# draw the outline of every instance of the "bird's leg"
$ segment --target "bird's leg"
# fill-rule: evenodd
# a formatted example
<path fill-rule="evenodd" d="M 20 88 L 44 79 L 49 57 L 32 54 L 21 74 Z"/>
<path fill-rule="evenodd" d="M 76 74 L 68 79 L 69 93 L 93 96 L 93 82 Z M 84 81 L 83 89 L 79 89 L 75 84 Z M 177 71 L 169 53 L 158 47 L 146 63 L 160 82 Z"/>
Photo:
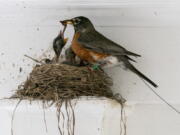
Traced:
<path fill-rule="evenodd" d="M 102 65 L 96 64 L 92 65 L 87 65 L 88 70 L 94 73 L 94 71 L 98 71 L 96 70 L 100 71 L 104 72 L 104 71 L 101 66 Z"/>
<path fill-rule="evenodd" d="M 88 70 L 92 72 L 100 69 L 100 65 L 98 64 L 93 64 L 91 65 L 87 65 Z"/>
<path fill-rule="evenodd" d="M 100 66 L 99 64 L 96 64 L 92 65 L 92 67 L 93 70 L 97 70 L 101 67 Z"/>
<path fill-rule="evenodd" d="M 107 61 L 103 61 L 105 60 L 101 61 L 98 61 L 98 63 L 94 64 L 93 67 L 94 70 L 102 70 L 103 67 L 107 65 Z"/>

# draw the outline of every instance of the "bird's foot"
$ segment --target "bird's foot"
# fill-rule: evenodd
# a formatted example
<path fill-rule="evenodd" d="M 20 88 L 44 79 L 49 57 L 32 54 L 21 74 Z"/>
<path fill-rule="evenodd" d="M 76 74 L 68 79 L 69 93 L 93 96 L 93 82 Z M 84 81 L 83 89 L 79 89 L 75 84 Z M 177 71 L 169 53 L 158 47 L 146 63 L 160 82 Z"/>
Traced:
<path fill-rule="evenodd" d="M 100 66 L 99 64 L 94 64 L 93 66 L 92 64 L 92 69 L 95 70 L 99 70 Z"/>
<path fill-rule="evenodd" d="M 96 71 L 101 69 L 100 65 L 98 64 L 94 64 L 90 66 L 89 65 L 87 66 L 90 71 Z"/>

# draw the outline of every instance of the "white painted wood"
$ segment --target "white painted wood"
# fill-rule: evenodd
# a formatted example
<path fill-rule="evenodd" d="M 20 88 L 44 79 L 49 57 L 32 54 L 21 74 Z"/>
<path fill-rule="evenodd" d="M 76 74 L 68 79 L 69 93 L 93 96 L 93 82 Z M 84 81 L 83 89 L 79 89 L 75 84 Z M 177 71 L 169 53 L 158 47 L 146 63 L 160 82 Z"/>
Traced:
<path fill-rule="evenodd" d="M 75 135 L 82 135 L 86 134 L 87 135 L 108 135 L 113 133 L 113 135 L 120 135 L 120 116 L 121 108 L 120 104 L 113 100 L 105 99 L 99 99 L 91 98 L 89 99 L 83 99 L 76 101 L 77 100 L 72 101 L 72 105 L 74 109 L 75 119 Z M 55 106 L 45 109 L 45 118 L 47 125 L 47 133 L 46 128 L 44 121 L 44 114 L 41 102 L 32 102 L 31 104 L 27 101 L 22 101 L 19 105 L 15 113 L 13 123 L 13 134 L 16 135 L 25 135 L 23 134 L 30 135 L 60 135 L 58 128 L 58 122 L 56 114 L 57 110 Z M 0 134 L 11 135 L 11 127 L 12 113 L 15 107 L 18 100 L 14 100 L 10 101 L 6 101 L 0 102 L 0 120 L 1 118 L 0 125 L 1 129 L 0 130 Z M 62 115 L 61 115 L 59 124 L 63 130 L 62 126 L 65 121 L 64 129 L 65 135 L 68 135 L 67 130 L 67 114 L 64 103 L 61 109 L 64 115 L 64 121 Z M 72 116 L 72 114 L 68 106 L 69 115 Z"/>

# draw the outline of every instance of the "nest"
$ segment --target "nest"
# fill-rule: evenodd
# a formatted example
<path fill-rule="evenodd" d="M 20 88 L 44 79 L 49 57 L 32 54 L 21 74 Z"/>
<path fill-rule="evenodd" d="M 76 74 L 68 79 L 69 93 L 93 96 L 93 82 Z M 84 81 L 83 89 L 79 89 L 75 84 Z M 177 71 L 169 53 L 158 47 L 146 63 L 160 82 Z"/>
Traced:
<path fill-rule="evenodd" d="M 43 65 L 39 65 L 35 66 L 31 73 L 29 77 L 24 84 L 19 87 L 18 91 L 16 91 L 15 95 L 13 95 L 14 98 L 29 99 L 37 99 L 49 101 L 49 100 L 54 101 L 56 101 L 60 99 L 65 99 L 63 100 L 78 98 L 82 96 L 86 96 L 105 97 L 112 98 L 114 97 L 112 91 L 110 90 L 110 86 L 112 86 L 112 81 L 110 77 L 102 70 L 98 70 L 94 71 L 91 70 L 87 67 L 79 67 L 62 64 L 41 64 Z"/>
<path fill-rule="evenodd" d="M 13 112 L 12 120 L 12 124 L 11 135 L 13 135 L 13 121 L 15 112 L 17 107 L 22 100 L 25 99 L 32 101 L 37 100 L 42 100 L 44 109 L 47 102 L 50 101 L 52 106 L 55 103 L 57 107 L 57 111 L 58 127 L 60 135 L 64 135 L 64 125 L 59 124 L 64 122 L 65 120 L 67 124 L 67 131 L 69 135 L 74 135 L 75 121 L 74 107 L 71 102 L 71 99 L 77 99 L 83 96 L 104 97 L 114 99 L 120 103 L 122 107 L 125 100 L 117 95 L 114 95 L 110 88 L 113 84 L 111 79 L 104 71 L 100 69 L 93 71 L 87 66 L 81 67 L 72 66 L 64 64 L 43 64 L 39 65 L 36 65 L 33 69 L 26 81 L 22 84 L 11 98 L 11 99 L 15 98 L 20 99 L 15 108 Z M 66 108 L 66 112 L 61 111 L 61 109 L 63 102 Z M 125 126 L 123 119 L 121 117 L 121 126 Z M 65 112 L 67 115 L 67 119 L 62 118 Z M 45 112 L 44 113 L 44 122 L 46 126 Z M 121 115 L 123 116 L 123 111 L 121 111 Z M 68 106 L 71 111 L 69 112 Z M 47 125 L 46 130 L 47 132 Z"/>

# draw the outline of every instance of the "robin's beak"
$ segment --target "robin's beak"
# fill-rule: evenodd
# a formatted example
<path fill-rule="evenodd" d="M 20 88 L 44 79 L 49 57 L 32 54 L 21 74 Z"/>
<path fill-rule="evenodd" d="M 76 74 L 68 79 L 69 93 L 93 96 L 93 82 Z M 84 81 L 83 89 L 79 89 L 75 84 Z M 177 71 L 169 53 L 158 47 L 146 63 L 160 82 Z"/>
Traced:
<path fill-rule="evenodd" d="M 60 21 L 60 23 L 62 23 L 63 25 L 72 24 L 73 24 L 73 20 L 71 19 L 67 20 Z"/>

